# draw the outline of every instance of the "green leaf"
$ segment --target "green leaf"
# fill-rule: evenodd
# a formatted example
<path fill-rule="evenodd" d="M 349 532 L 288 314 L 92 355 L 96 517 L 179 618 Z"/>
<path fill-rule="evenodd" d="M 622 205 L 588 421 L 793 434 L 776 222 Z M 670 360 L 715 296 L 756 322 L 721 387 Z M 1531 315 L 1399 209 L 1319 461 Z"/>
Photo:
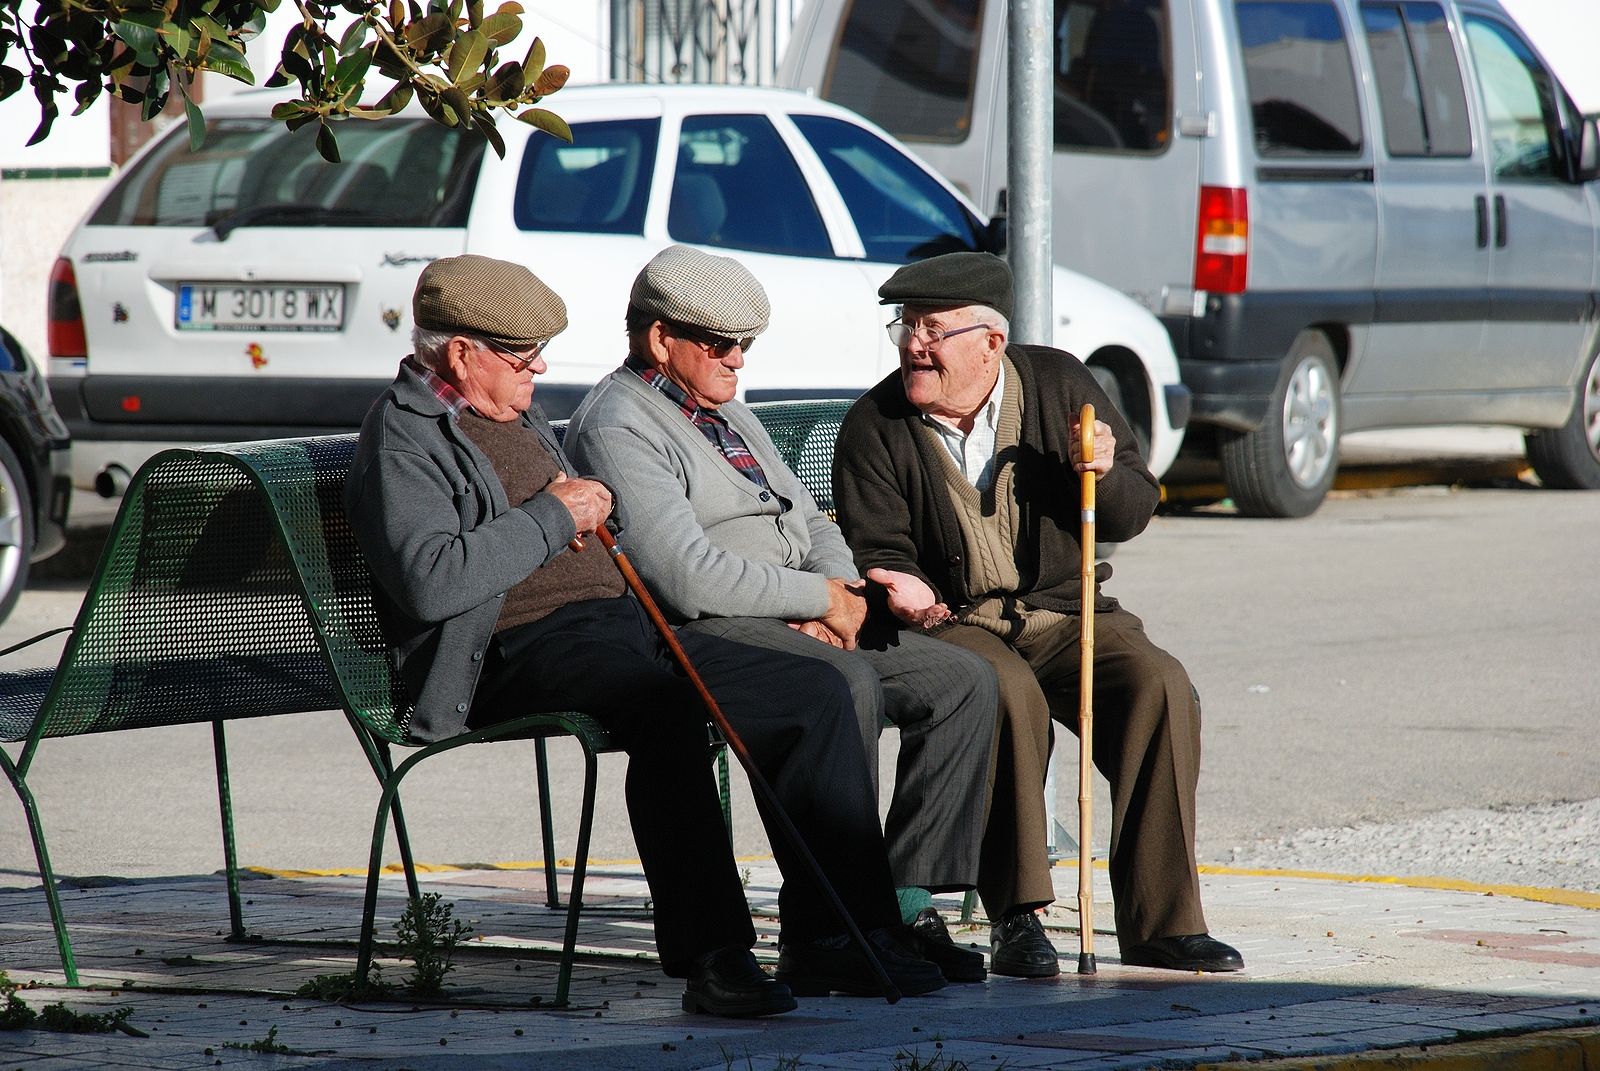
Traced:
<path fill-rule="evenodd" d="M 377 107 L 384 110 L 389 114 L 393 114 L 402 110 L 411 100 L 414 94 L 413 88 L 409 82 L 402 81 L 395 84 L 391 89 L 379 102 Z"/>
<path fill-rule="evenodd" d="M 204 144 L 206 132 L 204 118 L 200 108 L 185 92 L 183 96 L 189 141 L 190 151 L 196 153 Z"/>
<path fill-rule="evenodd" d="M 372 54 L 365 50 L 359 50 L 340 60 L 334 72 L 333 79 L 341 93 L 347 93 L 361 85 L 371 65 Z"/>
<path fill-rule="evenodd" d="M 472 113 L 472 107 L 471 102 L 466 93 L 458 87 L 452 86 L 440 92 L 440 99 L 455 116 L 455 121 L 448 125 L 454 126 L 459 125 L 468 121 Z"/>
<path fill-rule="evenodd" d="M 279 102 L 272 107 L 270 114 L 274 120 L 285 121 L 301 114 L 303 110 L 303 102 L 298 100 Z"/>
<path fill-rule="evenodd" d="M 524 84 L 521 65 L 514 63 L 506 63 L 497 69 L 486 83 L 485 96 L 493 101 L 514 101 L 521 95 Z"/>
<path fill-rule="evenodd" d="M 522 21 L 519 15 L 505 12 L 503 9 L 484 20 L 480 30 L 495 47 L 505 46 L 521 32 Z"/>
<path fill-rule="evenodd" d="M 158 37 L 153 27 L 144 24 L 131 15 L 115 23 L 113 30 L 115 35 L 124 42 L 136 53 L 141 54 L 152 53 L 157 46 Z"/>
<path fill-rule="evenodd" d="M 570 127 L 561 117 L 546 109 L 540 108 L 530 108 L 518 114 L 517 119 L 570 143 L 574 140 Z"/>
<path fill-rule="evenodd" d="M 523 64 L 524 81 L 529 84 L 536 81 L 542 74 L 544 70 L 546 57 L 544 44 L 540 38 L 536 36 L 530 46 Z"/>
<path fill-rule="evenodd" d="M 457 38 L 450 50 L 447 70 L 452 81 L 458 83 L 465 77 L 481 67 L 489 47 L 489 41 L 483 33 L 477 30 L 468 30 Z"/>
<path fill-rule="evenodd" d="M 339 52 L 344 56 L 349 56 L 364 45 L 367 35 L 368 26 L 363 20 L 357 19 L 352 22 L 339 40 Z"/>
<path fill-rule="evenodd" d="M 255 76 L 243 54 L 226 42 L 213 40 L 210 54 L 205 64 L 206 68 L 248 85 L 255 85 Z"/>
<path fill-rule="evenodd" d="M 442 50 L 450 41 L 454 25 L 450 18 L 442 13 L 435 12 L 409 24 L 404 33 L 405 41 L 413 51 L 423 56 L 429 56 Z"/>
<path fill-rule="evenodd" d="M 316 137 L 316 144 L 319 154 L 325 159 L 331 162 L 337 163 L 341 161 L 335 136 L 330 126 L 325 121 L 320 124 Z"/>
<path fill-rule="evenodd" d="M 492 115 L 485 113 L 473 115 L 473 125 L 485 138 L 498 157 L 505 159 L 505 144 L 503 138 L 499 133 Z"/>

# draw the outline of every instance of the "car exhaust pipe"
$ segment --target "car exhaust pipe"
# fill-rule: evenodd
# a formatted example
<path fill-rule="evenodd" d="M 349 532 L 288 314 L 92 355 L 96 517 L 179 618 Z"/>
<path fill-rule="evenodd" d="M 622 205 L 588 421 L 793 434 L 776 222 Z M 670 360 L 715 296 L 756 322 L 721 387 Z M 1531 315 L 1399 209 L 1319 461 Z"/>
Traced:
<path fill-rule="evenodd" d="M 113 463 L 104 467 L 94 478 L 94 489 L 103 499 L 114 499 L 123 495 L 130 483 L 131 475 L 125 467 L 119 464 Z"/>

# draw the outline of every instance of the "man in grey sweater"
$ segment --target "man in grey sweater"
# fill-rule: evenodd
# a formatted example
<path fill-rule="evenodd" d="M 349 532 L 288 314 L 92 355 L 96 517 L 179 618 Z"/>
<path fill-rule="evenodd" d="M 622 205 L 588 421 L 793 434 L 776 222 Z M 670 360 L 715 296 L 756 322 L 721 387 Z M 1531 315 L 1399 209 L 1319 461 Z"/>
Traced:
<path fill-rule="evenodd" d="M 792 990 L 763 973 L 750 952 L 755 936 L 707 761 L 706 712 L 597 540 L 569 550 L 573 537 L 594 531 L 612 511 L 611 493 L 600 482 L 579 477 L 532 398 L 546 343 L 567 325 L 565 303 L 524 266 L 468 254 L 434 261 L 422 272 L 413 298 L 414 352 L 367 415 L 345 490 L 346 514 L 374 575 L 380 623 L 413 705 L 409 735 L 423 743 L 541 710 L 580 710 L 599 720 L 627 748 L 627 807 L 654 905 L 657 944 L 664 972 L 685 979 L 684 1010 L 729 1016 L 767 1015 L 795 1008 Z M 935 966 L 904 951 L 867 765 L 854 750 L 854 721 L 847 684 L 823 663 L 759 650 L 714 637 L 685 634 L 682 644 L 893 981 L 906 994 L 926 993 L 944 984 Z M 783 940 L 808 951 L 806 982 L 874 993 L 873 975 L 788 844 L 776 837 L 773 849 L 787 878 L 780 895 Z"/>
<path fill-rule="evenodd" d="M 757 418 L 734 398 L 745 353 L 766 325 L 770 307 L 760 283 L 738 261 L 675 245 L 650 260 L 633 284 L 627 318 L 629 357 L 588 395 L 573 416 L 565 445 L 581 468 L 616 488 L 630 556 L 664 610 L 691 634 L 712 635 L 829 662 L 850 681 L 868 764 L 876 768 L 878 733 L 885 717 L 902 730 L 896 782 L 884 830 L 903 919 L 917 936 L 917 950 L 939 966 L 947 981 L 977 981 L 986 977 L 982 954 L 954 944 L 932 903 L 930 892 L 968 889 L 977 885 L 996 727 L 997 685 L 985 660 L 899 627 L 892 617 L 868 625 L 862 583 L 841 533 L 784 462 Z M 791 977 L 794 957 L 780 955 L 779 978 Z"/>

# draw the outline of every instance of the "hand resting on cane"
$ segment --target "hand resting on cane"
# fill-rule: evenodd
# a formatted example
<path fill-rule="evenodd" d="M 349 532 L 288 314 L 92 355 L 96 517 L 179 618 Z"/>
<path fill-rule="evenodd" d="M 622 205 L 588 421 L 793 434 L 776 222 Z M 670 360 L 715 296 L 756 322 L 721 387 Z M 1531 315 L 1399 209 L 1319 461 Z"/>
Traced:
<path fill-rule="evenodd" d="M 589 479 L 568 477 L 564 472 L 558 472 L 544 489 L 559 500 L 572 517 L 578 537 L 590 533 L 603 524 L 614 508 L 610 490 L 601 482 Z"/>
<path fill-rule="evenodd" d="M 1081 421 L 1076 419 L 1071 422 L 1071 437 L 1068 449 L 1070 462 L 1076 472 L 1095 471 L 1097 481 L 1103 478 L 1112 468 L 1116 441 L 1110 426 L 1103 421 L 1096 419 L 1093 426 L 1094 431 L 1093 460 L 1083 462 L 1081 446 Z"/>

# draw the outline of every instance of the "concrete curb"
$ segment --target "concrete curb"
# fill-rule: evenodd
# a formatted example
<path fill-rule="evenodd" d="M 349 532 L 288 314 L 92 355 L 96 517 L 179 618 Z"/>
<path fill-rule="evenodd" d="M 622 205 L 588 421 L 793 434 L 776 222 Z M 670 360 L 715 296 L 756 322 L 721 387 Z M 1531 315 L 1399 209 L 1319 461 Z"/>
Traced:
<path fill-rule="evenodd" d="M 1600 1028 L 1584 1027 L 1442 1045 L 1416 1046 L 1332 1056 L 1297 1057 L 1270 1061 L 1240 1061 L 1196 1065 L 1193 1071 L 1377 1071 L 1402 1071 L 1415 1068 L 1430 1071 L 1600 1071 Z"/>

